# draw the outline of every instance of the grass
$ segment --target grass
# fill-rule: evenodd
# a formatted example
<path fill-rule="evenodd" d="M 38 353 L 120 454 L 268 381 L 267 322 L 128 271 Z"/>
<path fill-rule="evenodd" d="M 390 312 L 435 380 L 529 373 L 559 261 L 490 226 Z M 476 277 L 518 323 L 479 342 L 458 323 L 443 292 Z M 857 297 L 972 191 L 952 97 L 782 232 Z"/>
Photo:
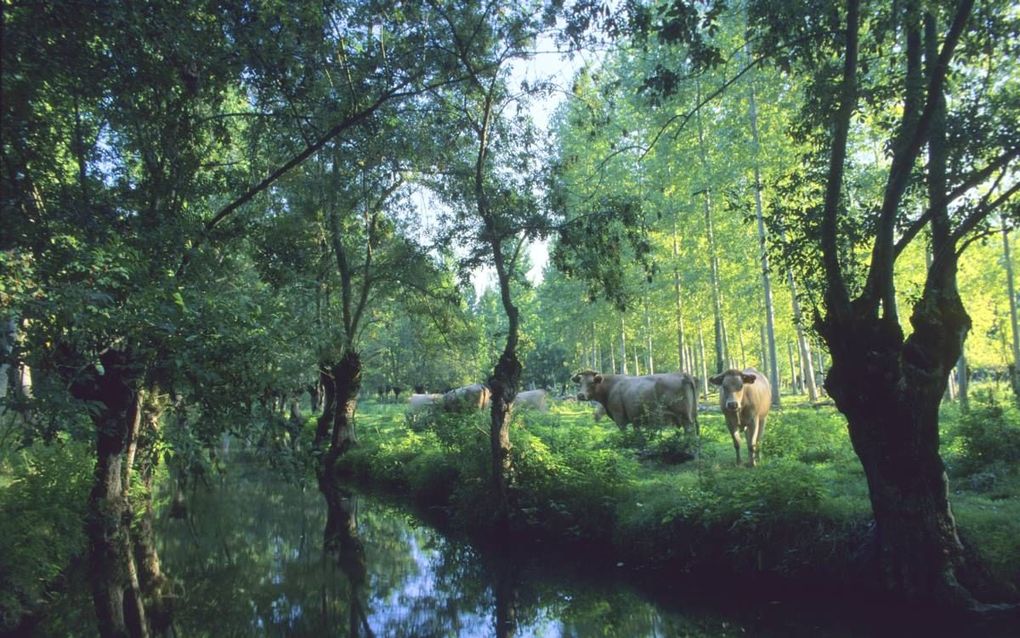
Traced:
<path fill-rule="evenodd" d="M 678 432 L 621 432 L 610 422 L 595 423 L 587 405 L 556 403 L 548 413 L 515 414 L 511 430 L 516 530 L 533 536 L 574 545 L 597 545 L 630 564 L 651 567 L 838 577 L 851 568 L 848 558 L 861 549 L 871 517 L 866 480 L 848 439 L 844 418 L 832 407 L 817 408 L 789 401 L 771 415 L 762 443 L 762 465 L 757 468 L 735 467 L 733 446 L 721 414 L 701 414 L 701 454 L 698 460 L 675 464 L 693 444 Z M 421 504 L 444 507 L 455 524 L 482 530 L 489 523 L 487 414 L 439 419 L 413 432 L 404 421 L 403 406 L 368 404 L 361 406 L 357 420 L 361 445 L 340 461 L 339 471 L 408 494 Z M 1013 437 L 1020 436 L 1020 412 L 981 396 L 968 416 L 963 416 L 951 405 L 942 418 L 943 455 L 951 476 L 952 504 L 962 535 L 975 546 L 996 576 L 1020 586 L 1020 479 Z"/>

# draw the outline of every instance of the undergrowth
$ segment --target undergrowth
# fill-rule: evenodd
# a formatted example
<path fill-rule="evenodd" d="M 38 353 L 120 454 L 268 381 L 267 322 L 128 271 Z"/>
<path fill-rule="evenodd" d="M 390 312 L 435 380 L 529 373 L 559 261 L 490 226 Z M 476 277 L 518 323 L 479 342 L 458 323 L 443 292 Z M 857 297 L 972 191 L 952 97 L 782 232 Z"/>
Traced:
<path fill-rule="evenodd" d="M 514 526 L 521 533 L 576 544 L 604 545 L 624 560 L 651 567 L 710 568 L 740 572 L 766 570 L 776 573 L 839 573 L 864 544 L 871 517 L 865 478 L 848 439 L 845 419 L 831 408 L 794 407 L 772 412 L 762 442 L 763 463 L 757 468 L 737 467 L 731 439 L 720 414 L 701 414 L 701 445 L 680 431 L 621 432 L 612 422 L 594 423 L 588 406 L 563 402 L 546 413 L 514 414 L 511 430 L 513 472 Z M 358 418 L 362 444 L 340 460 L 339 472 L 406 493 L 424 505 L 444 507 L 452 522 L 473 530 L 492 524 L 488 466 L 488 413 L 433 418 L 411 431 L 396 406 L 363 406 Z M 998 576 L 1020 584 L 1020 481 L 1016 473 L 1020 412 L 980 398 L 970 414 L 943 418 L 943 453 L 950 471 L 955 512 L 963 530 Z"/>

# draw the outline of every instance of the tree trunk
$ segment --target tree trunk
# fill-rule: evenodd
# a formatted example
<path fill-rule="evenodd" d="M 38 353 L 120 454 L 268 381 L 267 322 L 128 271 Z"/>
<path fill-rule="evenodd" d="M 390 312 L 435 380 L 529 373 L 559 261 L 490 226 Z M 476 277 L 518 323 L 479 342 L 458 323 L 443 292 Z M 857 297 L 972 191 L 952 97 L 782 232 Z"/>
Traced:
<path fill-rule="evenodd" d="M 674 211 L 672 230 L 673 281 L 674 288 L 678 355 L 678 369 L 682 371 L 693 371 L 693 363 L 688 359 L 687 353 L 683 315 L 683 308 L 679 269 L 679 247 L 677 227 L 677 217 L 678 213 Z"/>
<path fill-rule="evenodd" d="M 793 347 L 792 342 L 788 341 L 787 345 L 790 376 L 790 388 L 792 394 L 800 394 L 796 370 L 796 364 L 794 358 Z"/>
<path fill-rule="evenodd" d="M 706 182 L 703 191 L 703 206 L 708 244 L 710 267 L 710 281 L 712 296 L 715 339 L 715 360 L 716 372 L 721 372 L 729 368 L 726 354 L 719 275 L 719 265 L 712 221 L 711 208 L 711 192 Z M 706 180 L 709 172 L 702 120 L 701 109 L 698 109 L 696 114 L 699 149 L 702 169 Z M 700 103 L 700 81 L 697 85 L 697 96 Z"/>
<path fill-rule="evenodd" d="M 709 391 L 708 375 L 704 339 L 700 319 L 698 322 L 698 351 L 700 364 L 702 388 L 702 395 L 706 401 L 707 400 Z"/>
<path fill-rule="evenodd" d="M 72 380 L 71 390 L 76 398 L 96 402 L 104 406 L 92 417 L 96 428 L 96 447 L 97 457 L 93 487 L 90 494 L 86 525 L 89 542 L 89 573 L 99 633 L 102 637 L 148 636 L 148 630 L 143 601 L 132 551 L 130 528 L 131 513 L 125 490 L 125 458 L 129 448 L 133 446 L 139 416 L 141 368 L 128 352 L 109 349 L 100 357 L 103 373 L 91 366 L 83 375 Z"/>
<path fill-rule="evenodd" d="M 794 341 L 794 353 L 796 357 L 796 370 L 799 378 L 798 385 L 799 392 L 803 394 L 806 392 L 805 365 L 801 350 L 799 349 L 798 344 Z"/>
<path fill-rule="evenodd" d="M 327 362 L 321 362 L 319 371 L 322 400 L 322 411 L 318 419 L 314 441 L 314 448 L 321 453 L 323 444 L 329 435 L 335 419 L 336 403 L 336 396 L 333 378 L 332 365 Z"/>
<path fill-rule="evenodd" d="M 349 346 L 341 360 L 332 366 L 331 373 L 333 384 L 333 409 L 330 448 L 327 458 L 327 467 L 331 466 L 334 461 L 358 443 L 354 423 L 358 394 L 360 390 L 362 366 L 359 354 Z"/>
<path fill-rule="evenodd" d="M 516 347 L 518 336 L 518 321 L 516 309 L 514 307 L 506 346 L 489 380 L 491 396 L 490 442 L 492 479 L 496 502 L 497 523 L 503 524 L 507 522 L 510 510 L 508 487 L 510 479 L 511 466 L 509 428 L 510 409 L 519 387 L 522 368 L 516 354 Z"/>
<path fill-rule="evenodd" d="M 625 324 L 624 316 L 621 312 L 620 318 L 621 334 L 621 354 L 622 374 L 627 375 L 628 371 L 626 343 Z"/>
<path fill-rule="evenodd" d="M 5 398 L 7 394 L 11 376 L 8 372 L 13 371 L 12 359 L 17 329 L 17 322 L 14 315 L 9 315 L 0 322 L 0 399 Z"/>
<path fill-rule="evenodd" d="M 961 348 L 961 352 L 956 367 L 958 399 L 962 410 L 965 411 L 969 410 L 969 368 L 966 357 Z"/>
<path fill-rule="evenodd" d="M 1009 369 L 1011 386 L 1014 394 L 1015 401 L 1020 402 L 1020 379 L 1017 374 L 1018 365 L 1020 365 L 1020 333 L 1018 333 L 1018 326 L 1016 296 L 1014 281 L 1014 276 L 1009 239 L 1009 230 L 1004 226 L 1002 230 L 1003 254 L 1003 261 L 1007 279 L 1007 293 L 1009 301 L 1012 342 L 1012 364 Z"/>
<path fill-rule="evenodd" d="M 135 558 L 138 566 L 139 581 L 147 615 L 155 634 L 164 634 L 171 624 L 171 610 L 166 589 L 167 581 L 161 570 L 154 527 L 155 517 L 153 502 L 153 482 L 160 454 L 155 445 L 159 438 L 160 420 L 165 407 L 156 389 L 146 393 L 137 455 L 139 472 L 144 488 L 144 508 L 133 537 Z"/>
<path fill-rule="evenodd" d="M 647 347 L 647 374 L 654 374 L 653 345 L 652 330 L 648 305 L 647 295 L 643 299 L 644 307 L 644 314 L 646 335 Z"/>
<path fill-rule="evenodd" d="M 949 503 L 947 479 L 939 452 L 938 409 L 953 362 L 962 347 L 958 331 L 969 323 L 961 305 L 948 311 L 920 301 L 911 320 L 916 330 L 903 346 L 901 329 L 887 320 L 859 320 L 850 325 L 822 327 L 833 357 L 825 386 L 840 410 L 847 416 L 851 441 L 865 471 L 876 524 L 877 557 L 883 589 L 904 599 L 918 601 L 958 601 L 963 594 L 957 578 L 959 569 L 965 566 L 964 554 Z M 922 352 L 943 352 L 939 361 L 933 361 Z"/>
<path fill-rule="evenodd" d="M 787 275 L 788 286 L 791 294 L 791 301 L 794 324 L 796 331 L 799 352 L 804 363 L 804 374 L 810 400 L 815 403 L 818 399 L 818 392 L 816 383 L 814 366 L 812 361 L 810 345 L 805 334 L 802 314 L 797 294 L 797 290 L 792 271 L 788 270 Z"/>
<path fill-rule="evenodd" d="M 611 368 L 610 372 L 614 374 L 618 373 L 618 368 L 616 363 L 615 354 L 615 348 L 612 343 L 612 339 L 610 334 L 608 352 L 609 350 Z"/>
<path fill-rule="evenodd" d="M 772 380 L 778 377 L 775 335 L 775 316 L 767 248 L 767 238 L 763 215 L 759 155 L 760 147 L 754 82 L 753 78 L 749 84 L 749 117 L 752 136 L 755 206 L 759 244 L 766 321 L 765 325 L 768 347 L 768 359 L 773 367 L 768 369 Z M 782 406 L 778 383 L 772 383 L 772 404 L 776 407 Z"/>

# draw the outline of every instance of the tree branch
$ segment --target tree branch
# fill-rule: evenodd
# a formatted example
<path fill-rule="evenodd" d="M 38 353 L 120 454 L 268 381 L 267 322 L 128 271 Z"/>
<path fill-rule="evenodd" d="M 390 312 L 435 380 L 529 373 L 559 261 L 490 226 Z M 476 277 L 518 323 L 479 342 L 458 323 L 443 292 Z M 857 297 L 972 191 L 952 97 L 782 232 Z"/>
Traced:
<path fill-rule="evenodd" d="M 929 134 L 931 123 L 938 108 L 950 62 L 973 5 L 973 0 L 961 0 L 938 57 L 933 63 L 928 83 L 925 105 L 914 126 L 905 120 L 903 126 L 902 137 L 906 142 L 897 146 L 892 162 L 879 215 L 878 230 L 865 287 L 860 298 L 867 300 L 869 308 L 873 309 L 879 298 L 885 297 L 892 284 L 894 246 L 892 235 L 895 225 L 895 218 L 913 167 Z"/>
<path fill-rule="evenodd" d="M 1007 151 L 981 169 L 971 174 L 948 194 L 946 204 L 951 203 L 985 181 L 993 173 L 997 170 L 1005 167 L 1014 159 L 1020 156 L 1020 146 Z M 933 211 L 929 208 L 911 224 L 894 246 L 893 254 L 894 261 L 912 241 L 924 226 L 931 218 Z M 997 182 L 1001 180 L 1001 175 Z"/>
<path fill-rule="evenodd" d="M 842 83 L 840 105 L 835 117 L 833 137 L 821 228 L 821 243 L 823 262 L 826 278 L 826 299 L 830 314 L 841 320 L 849 311 L 849 295 L 838 260 L 837 225 L 850 123 L 857 100 L 857 74 L 860 0 L 849 0 L 847 16 L 846 45 Z"/>

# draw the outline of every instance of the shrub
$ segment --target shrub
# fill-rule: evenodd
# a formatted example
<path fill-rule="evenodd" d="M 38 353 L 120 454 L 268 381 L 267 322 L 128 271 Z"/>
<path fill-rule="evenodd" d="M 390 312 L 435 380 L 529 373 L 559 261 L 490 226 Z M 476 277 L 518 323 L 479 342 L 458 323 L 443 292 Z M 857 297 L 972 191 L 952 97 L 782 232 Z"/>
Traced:
<path fill-rule="evenodd" d="M 655 440 L 641 456 L 646 459 L 655 460 L 667 464 L 678 464 L 693 460 L 696 456 L 697 442 L 693 436 L 677 430 L 675 430 Z"/>
<path fill-rule="evenodd" d="M 848 438 L 845 419 L 838 412 L 822 411 L 811 409 L 792 409 L 770 414 L 760 443 L 762 456 L 765 460 L 784 458 L 797 459 L 805 463 L 817 463 L 831 461 L 839 454 L 849 452 Z"/>
<path fill-rule="evenodd" d="M 0 633 L 15 626 L 24 612 L 41 602 L 46 588 L 74 558 L 85 551 L 84 519 L 94 462 L 85 444 L 58 441 L 52 444 L 37 443 L 18 452 L 4 469 L 5 473 L 9 470 L 11 482 L 0 493 Z"/>
<path fill-rule="evenodd" d="M 971 411 L 962 414 L 955 430 L 955 434 L 958 439 L 959 453 L 953 464 L 954 473 L 961 476 L 968 476 L 982 471 L 996 463 L 1015 467 L 1020 461 L 1020 412 L 1013 406 L 1005 407 L 989 394 L 977 396 Z"/>

